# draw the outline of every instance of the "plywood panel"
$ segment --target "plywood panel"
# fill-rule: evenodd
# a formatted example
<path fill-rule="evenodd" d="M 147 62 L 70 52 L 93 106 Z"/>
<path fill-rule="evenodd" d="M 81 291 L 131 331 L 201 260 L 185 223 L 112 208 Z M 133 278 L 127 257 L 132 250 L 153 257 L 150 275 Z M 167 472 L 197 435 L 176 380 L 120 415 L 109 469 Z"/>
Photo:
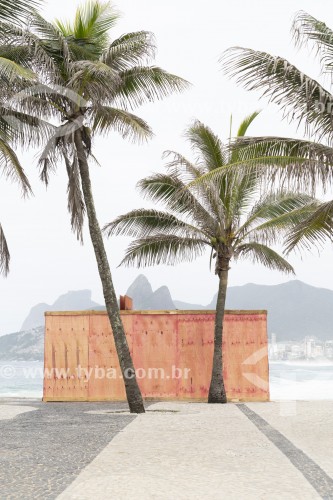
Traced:
<path fill-rule="evenodd" d="M 268 357 L 266 323 L 266 315 L 236 315 L 230 314 L 225 316 L 224 329 L 225 333 L 224 338 L 224 374 L 227 393 L 229 399 L 238 399 L 244 401 L 264 401 L 269 399 L 268 375 Z"/>
<path fill-rule="evenodd" d="M 44 370 L 45 370 L 44 387 L 44 399 L 64 401 L 73 399 L 78 400 L 83 400 L 87 399 L 88 393 L 88 379 L 87 375 L 88 361 L 88 343 L 89 321 L 88 317 L 84 316 L 47 316 L 46 321 Z"/>
<path fill-rule="evenodd" d="M 121 400 L 125 399 L 125 390 L 124 385 L 110 323 L 107 315 L 90 315 L 90 322 L 89 347 L 89 372 L 90 376 L 89 381 L 89 400 Z M 125 325 L 125 333 L 131 331 L 132 317 L 127 317 L 123 322 Z M 130 351 L 132 350 L 131 341 L 131 335 L 127 335 Z"/>
<path fill-rule="evenodd" d="M 177 358 L 177 317 L 163 314 L 157 315 L 141 315 L 139 314 L 133 317 L 133 360 L 136 370 L 139 385 L 144 397 L 149 398 L 174 398 L 177 396 L 179 380 L 173 377 L 173 368 L 176 364 Z"/>
<path fill-rule="evenodd" d="M 212 366 L 213 349 L 214 329 L 214 314 L 190 314 L 179 316 L 178 322 L 178 344 L 179 348 L 178 361 L 178 365 L 182 372 L 182 377 L 179 384 L 178 396 L 182 399 L 202 399 L 207 397 Z"/>

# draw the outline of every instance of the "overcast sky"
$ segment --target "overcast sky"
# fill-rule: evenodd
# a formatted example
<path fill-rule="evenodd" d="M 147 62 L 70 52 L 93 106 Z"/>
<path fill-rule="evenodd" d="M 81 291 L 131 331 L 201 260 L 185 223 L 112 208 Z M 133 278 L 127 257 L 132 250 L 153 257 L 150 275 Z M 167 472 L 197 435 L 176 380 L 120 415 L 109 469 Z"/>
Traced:
<path fill-rule="evenodd" d="M 149 29 L 156 35 L 158 50 L 156 62 L 160 66 L 189 80 L 194 86 L 187 92 L 137 110 L 137 114 L 148 120 L 155 133 L 154 139 L 144 146 L 131 145 L 112 133 L 107 139 L 94 141 L 94 149 L 102 167 L 91 166 L 94 193 L 101 226 L 131 208 L 145 206 L 135 188 L 137 181 L 153 172 L 163 171 L 162 152 L 166 149 L 173 149 L 191 156 L 182 134 L 186 126 L 196 117 L 207 124 L 224 139 L 228 136 L 230 113 L 236 127 L 242 118 L 256 109 L 264 110 L 248 132 L 254 135 L 299 136 L 294 126 L 281 121 L 281 115 L 274 106 L 258 100 L 258 96 L 235 86 L 222 72 L 218 60 L 223 51 L 231 46 L 236 45 L 258 49 L 285 57 L 313 77 L 318 78 L 319 68 L 307 49 L 296 51 L 291 40 L 290 29 L 294 13 L 303 9 L 333 27 L 333 13 L 330 0 L 307 1 L 303 0 L 260 0 L 224 2 L 220 0 L 171 0 L 167 1 L 145 0 L 118 0 L 115 4 L 123 15 L 112 35 L 116 37 L 126 32 Z M 66 206 L 66 175 L 61 164 L 47 191 L 38 179 L 34 151 L 21 154 L 22 161 L 33 187 L 35 196 L 28 200 L 22 200 L 16 186 L 8 183 L 4 178 L 0 178 L 0 219 L 7 236 L 12 258 L 10 276 L 6 279 L 0 278 L 1 311 L 0 316 L 0 334 L 17 331 L 32 306 L 40 302 L 53 303 L 59 295 L 71 290 L 91 289 L 94 301 L 103 301 L 95 260 L 87 231 L 84 246 L 79 244 L 70 230 L 70 224 Z M 216 290 L 217 284 L 216 277 L 208 271 L 209 254 L 193 263 L 169 267 L 162 266 L 143 270 L 116 268 L 129 241 L 123 237 L 105 241 L 117 292 L 123 294 L 139 272 L 144 272 L 150 280 L 154 289 L 162 285 L 168 286 L 174 298 L 190 302 L 209 303 Z M 298 279 L 315 286 L 333 288 L 332 248 L 327 246 L 320 255 L 315 251 L 311 254 L 295 255 L 290 259 L 295 267 Z M 280 283 L 292 278 L 247 263 L 233 265 L 230 275 L 230 285 L 238 285 L 250 282 L 268 284 Z M 48 19 L 72 17 L 78 2 L 74 0 L 50 0 L 45 2 L 44 14 Z"/>

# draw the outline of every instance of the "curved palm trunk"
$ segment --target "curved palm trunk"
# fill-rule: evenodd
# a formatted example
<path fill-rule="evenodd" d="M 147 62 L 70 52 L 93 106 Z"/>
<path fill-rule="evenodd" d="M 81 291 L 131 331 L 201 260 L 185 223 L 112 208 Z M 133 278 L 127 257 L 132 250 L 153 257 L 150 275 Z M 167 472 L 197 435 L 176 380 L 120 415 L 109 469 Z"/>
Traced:
<path fill-rule="evenodd" d="M 226 295 L 228 282 L 228 265 L 226 270 L 225 268 L 219 272 L 219 287 L 217 299 L 215 323 L 214 342 L 214 349 L 212 373 L 208 397 L 208 403 L 226 403 L 227 399 L 224 385 L 223 374 L 223 358 L 222 351 L 223 329 L 223 322 L 225 310 Z"/>
<path fill-rule="evenodd" d="M 142 396 L 137 382 L 134 368 L 120 314 L 109 265 L 100 228 L 96 214 L 92 192 L 90 179 L 89 168 L 82 140 L 81 130 L 77 130 L 74 137 L 78 158 L 83 194 L 88 218 L 90 235 L 96 258 L 99 273 L 103 289 L 104 298 L 109 319 L 111 324 L 121 370 L 125 385 L 127 399 L 131 413 L 144 413 L 145 411 Z"/>

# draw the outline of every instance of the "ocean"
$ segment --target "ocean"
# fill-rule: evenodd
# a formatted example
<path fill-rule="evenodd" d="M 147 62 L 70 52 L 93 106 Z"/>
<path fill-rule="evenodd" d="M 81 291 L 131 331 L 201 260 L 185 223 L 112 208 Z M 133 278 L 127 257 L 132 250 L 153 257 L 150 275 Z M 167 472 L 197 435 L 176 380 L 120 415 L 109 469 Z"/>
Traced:
<path fill-rule="evenodd" d="M 270 396 L 272 401 L 287 400 L 295 401 L 300 400 L 333 400 L 333 363 L 329 361 L 320 363 L 303 361 L 292 361 L 278 362 L 270 361 Z"/>
<path fill-rule="evenodd" d="M 33 361 L 35 362 L 18 361 L 4 362 L 0 361 L 0 397 L 5 398 L 9 397 L 30 398 L 42 398 L 43 388 L 43 362 Z"/>
<path fill-rule="evenodd" d="M 289 400 L 289 401 L 306 400 L 333 400 L 333 362 L 322 363 L 300 362 L 272 362 L 270 364 L 270 393 L 272 401 Z M 0 362 L 0 398 L 16 397 L 23 398 L 41 398 L 43 385 L 43 362 L 30 362 L 18 361 L 16 362 Z"/>

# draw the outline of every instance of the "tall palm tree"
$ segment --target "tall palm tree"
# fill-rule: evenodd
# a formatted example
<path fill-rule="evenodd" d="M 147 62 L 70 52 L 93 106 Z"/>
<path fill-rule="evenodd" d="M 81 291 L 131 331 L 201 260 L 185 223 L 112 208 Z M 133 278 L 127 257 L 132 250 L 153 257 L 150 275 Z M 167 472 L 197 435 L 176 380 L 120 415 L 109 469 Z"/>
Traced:
<path fill-rule="evenodd" d="M 304 128 L 305 135 L 311 139 L 302 139 L 279 137 L 254 137 L 238 138 L 231 144 L 231 148 L 238 151 L 237 166 L 249 172 L 258 167 L 262 167 L 279 182 L 286 182 L 297 189 L 316 191 L 317 186 L 330 187 L 333 181 L 333 96 L 332 92 L 333 60 L 333 31 L 324 23 L 305 12 L 301 11 L 296 14 L 292 27 L 293 39 L 297 47 L 314 46 L 321 68 L 321 74 L 330 77 L 325 79 L 325 86 L 307 75 L 284 58 L 248 48 L 236 47 L 228 49 L 221 59 L 224 69 L 229 76 L 235 78 L 237 83 L 249 90 L 259 91 L 261 96 L 278 105 L 286 119 Z M 288 249 L 290 250 L 299 244 L 309 245 L 327 238 L 333 239 L 333 201 L 323 204 L 300 226 L 290 235 Z M 205 177 L 219 181 L 224 175 L 224 168 Z"/>
<path fill-rule="evenodd" d="M 214 353 L 208 403 L 226 403 L 226 396 L 223 379 L 222 351 L 223 323 L 229 271 L 231 262 L 246 258 L 258 264 L 287 273 L 293 273 L 293 267 L 268 245 L 278 241 L 286 229 L 303 220 L 310 208 L 316 206 L 316 201 L 306 195 L 283 192 L 258 197 L 261 176 L 255 171 L 250 176 L 237 169 L 230 169 L 220 184 L 213 182 L 197 183 L 203 174 L 214 171 L 235 161 L 233 154 L 229 155 L 222 141 L 205 125 L 197 121 L 185 133 L 196 156 L 196 162 L 192 163 L 179 153 L 169 151 L 165 154 L 173 159 L 168 163 L 168 173 L 154 175 L 140 181 L 138 185 L 144 196 L 156 203 L 163 203 L 168 211 L 164 212 L 153 209 L 139 209 L 120 216 L 105 226 L 107 235 L 125 235 L 134 237 L 121 264 L 143 266 L 158 264 L 173 265 L 181 261 L 191 261 L 209 248 L 210 252 L 210 262 L 215 259 L 215 273 L 219 279 L 214 336 Z M 242 122 L 237 136 L 243 136 L 258 113 L 254 113 Z"/>
<path fill-rule="evenodd" d="M 45 132 L 48 137 L 40 157 L 41 178 L 47 185 L 51 171 L 55 171 L 59 164 L 64 163 L 68 176 L 68 206 L 71 216 L 72 227 L 78 238 L 82 240 L 82 226 L 86 214 L 107 310 L 111 324 L 127 396 L 131 412 L 144 413 L 142 397 L 136 379 L 135 372 L 120 315 L 106 252 L 96 213 L 90 177 L 89 159 L 94 159 L 92 152 L 92 139 L 99 133 L 106 134 L 115 129 L 124 137 L 134 140 L 145 140 L 151 137 L 152 131 L 146 122 L 128 110 L 146 102 L 150 102 L 186 88 L 187 82 L 155 66 L 147 65 L 154 55 L 154 39 L 151 33 L 143 31 L 126 34 L 116 39 L 110 39 L 109 31 L 116 23 L 118 16 L 109 3 L 91 1 L 78 9 L 74 21 L 49 23 L 36 12 L 31 16 L 28 28 L 22 29 L 6 24 L 0 34 L 0 48 L 9 46 L 15 63 L 34 72 L 38 85 L 27 87 L 10 101 L 10 107 L 37 121 L 36 128 Z"/>

